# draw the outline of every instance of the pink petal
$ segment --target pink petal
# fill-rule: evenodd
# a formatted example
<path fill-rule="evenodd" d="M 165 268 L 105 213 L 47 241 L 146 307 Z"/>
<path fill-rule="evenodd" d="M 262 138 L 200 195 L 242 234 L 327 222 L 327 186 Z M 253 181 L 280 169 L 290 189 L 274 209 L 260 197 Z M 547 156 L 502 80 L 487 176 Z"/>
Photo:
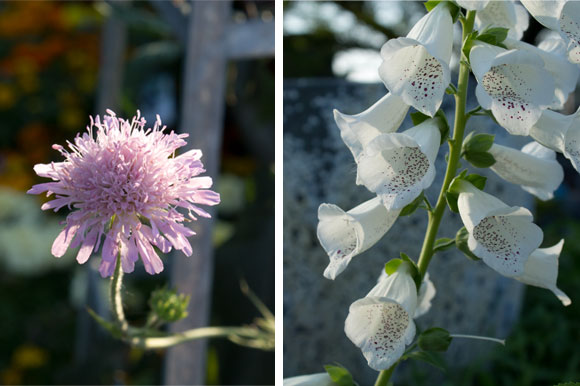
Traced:
<path fill-rule="evenodd" d="M 99 234 L 99 227 L 95 226 L 88 233 L 85 237 L 83 242 L 80 248 L 76 259 L 80 264 L 84 264 L 90 257 L 95 245 L 97 238 Z"/>
<path fill-rule="evenodd" d="M 80 226 L 79 224 L 73 224 L 75 225 L 66 226 L 59 234 L 52 245 L 51 252 L 55 257 L 62 257 L 66 252 L 68 248 L 76 233 Z"/>

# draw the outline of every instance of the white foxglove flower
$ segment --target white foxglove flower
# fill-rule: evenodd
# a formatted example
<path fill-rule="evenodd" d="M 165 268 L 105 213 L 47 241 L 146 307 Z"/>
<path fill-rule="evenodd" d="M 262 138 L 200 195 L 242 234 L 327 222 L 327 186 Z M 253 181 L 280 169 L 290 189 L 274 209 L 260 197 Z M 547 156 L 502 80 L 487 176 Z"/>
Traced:
<path fill-rule="evenodd" d="M 465 9 L 470 10 L 480 11 L 484 9 L 490 2 L 490 0 L 456 0 L 455 2 L 460 6 Z"/>
<path fill-rule="evenodd" d="M 336 383 L 334 383 L 328 373 L 319 373 L 299 376 L 288 378 L 283 379 L 283 386 L 336 386 Z"/>
<path fill-rule="evenodd" d="M 417 22 L 406 37 L 388 40 L 381 49 L 382 64 L 379 68 L 379 75 L 391 93 L 399 96 L 408 104 L 425 114 L 433 117 L 441 104 L 446 89 L 450 82 L 450 75 L 449 64 L 452 52 L 453 34 L 453 22 L 447 6 L 442 2 Z"/>
<path fill-rule="evenodd" d="M 429 277 L 429 273 L 427 272 L 424 277 L 421 286 L 417 295 L 417 305 L 413 317 L 414 319 L 419 317 L 427 313 L 431 307 L 431 303 L 436 294 L 436 290 L 434 285 Z M 382 271 L 377 283 L 379 283 L 383 280 L 385 280 L 388 276 L 384 269 Z"/>
<path fill-rule="evenodd" d="M 383 203 L 389 210 L 400 209 L 414 200 L 422 191 L 430 186 L 435 176 L 435 169 L 434 164 L 440 144 L 440 132 L 438 128 L 436 119 L 428 119 L 422 123 L 401 133 L 381 134 L 369 143 L 357 163 L 358 183 L 363 185 L 380 197 Z"/>
<path fill-rule="evenodd" d="M 390 368 L 403 354 L 406 346 L 410 344 L 414 338 L 416 329 L 412 316 L 414 314 L 417 302 L 417 296 L 416 287 L 412 278 L 409 273 L 408 263 L 403 262 L 395 273 L 383 279 L 371 290 L 367 296 L 354 302 L 349 309 L 349 313 L 345 322 L 345 332 L 347 336 L 354 344 L 360 348 L 370 367 L 378 371 Z"/>
<path fill-rule="evenodd" d="M 532 252 L 542 243 L 543 233 L 539 227 L 532 222 L 533 218 L 529 210 L 522 207 L 510 207 L 497 198 L 482 191 L 465 181 L 460 181 L 460 192 L 458 200 L 458 207 L 461 218 L 469 234 L 468 246 L 472 253 L 483 260 L 487 265 L 501 274 L 510 277 L 519 276 L 523 274 L 526 261 Z"/>
<path fill-rule="evenodd" d="M 521 2 L 538 22 L 551 29 L 559 33 L 567 41 L 568 60 L 574 63 L 580 63 L 580 3 L 577 1 L 562 1 L 564 0 L 554 1 L 522 0 Z"/>
<path fill-rule="evenodd" d="M 561 52 L 561 47 L 564 43 L 562 39 L 552 39 L 545 41 L 537 47 L 530 44 L 513 39 L 508 38 L 502 43 L 510 49 L 516 49 L 534 53 L 540 56 L 544 63 L 544 67 L 551 75 L 554 79 L 555 83 L 555 92 L 549 107 L 555 109 L 562 109 L 570 93 L 574 91 L 577 83 L 580 72 L 580 68 L 576 65 L 569 62 Z"/>
<path fill-rule="evenodd" d="M 381 202 L 378 196 L 346 212 L 334 204 L 320 204 L 318 211 L 319 223 L 317 229 L 317 236 L 322 246 L 328 254 L 330 262 L 324 272 L 326 278 L 334 280 L 347 266 L 353 257 L 365 251 L 375 244 L 391 227 L 398 217 L 400 210 L 388 211 Z"/>
<path fill-rule="evenodd" d="M 530 128 L 537 122 L 543 110 L 550 106 L 555 88 L 553 77 L 544 68 L 544 61 L 536 54 L 520 50 L 507 50 L 485 44 L 478 44 L 470 51 L 470 60 L 473 72 L 477 79 L 476 96 L 481 106 L 485 109 L 491 110 L 498 123 L 513 135 L 529 135 Z"/>
<path fill-rule="evenodd" d="M 571 300 L 564 292 L 557 288 L 558 265 L 558 261 L 564 242 L 564 238 L 558 243 L 552 247 L 544 248 L 539 248 L 532 253 L 525 265 L 523 275 L 515 277 L 517 280 L 529 285 L 545 288 L 551 290 L 558 298 L 565 307 L 571 304 Z"/>
<path fill-rule="evenodd" d="M 509 37 L 518 40 L 522 38 L 524 30 L 525 32 L 529 25 L 529 19 L 528 14 L 523 7 L 512 0 L 506 0 L 502 1 L 490 1 L 481 11 L 477 12 L 475 20 L 475 28 L 480 31 L 489 26 L 498 27 L 509 28 L 508 35 Z"/>
<path fill-rule="evenodd" d="M 335 109 L 333 112 L 335 121 L 340 130 L 341 136 L 343 140 L 352 153 L 355 160 L 358 160 L 366 145 L 379 134 L 390 133 L 397 131 L 408 111 L 409 107 L 403 100 L 394 94 L 389 93 L 366 110 L 356 115 L 346 115 Z"/>
<path fill-rule="evenodd" d="M 414 314 L 414 318 L 417 318 L 427 313 L 431 307 L 431 303 L 436 294 L 436 290 L 434 285 L 429 277 L 429 273 L 427 272 L 424 277 L 419 290 L 418 295 L 417 307 Z"/>
<path fill-rule="evenodd" d="M 569 115 L 565 115 L 549 110 L 545 110 L 538 121 L 530 131 L 530 136 L 543 145 L 555 151 L 562 153 L 566 158 L 570 160 L 574 168 L 580 172 L 580 107 L 575 114 Z"/>
<path fill-rule="evenodd" d="M 555 190 L 559 187 L 563 180 L 564 176 L 563 168 L 556 160 L 556 156 L 554 151 L 547 148 L 534 141 L 532 141 L 524 146 L 521 151 L 500 145 L 495 144 L 488 150 L 494 157 L 496 161 L 491 167 L 493 171 L 505 180 L 512 183 L 521 185 L 522 189 L 536 196 L 541 200 L 548 200 L 553 198 Z"/>

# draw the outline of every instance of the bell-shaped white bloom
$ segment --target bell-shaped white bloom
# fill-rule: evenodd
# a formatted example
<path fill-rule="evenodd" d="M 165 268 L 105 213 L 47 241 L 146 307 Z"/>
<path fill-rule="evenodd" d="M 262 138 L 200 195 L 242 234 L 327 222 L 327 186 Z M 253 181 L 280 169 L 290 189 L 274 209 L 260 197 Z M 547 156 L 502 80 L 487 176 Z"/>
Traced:
<path fill-rule="evenodd" d="M 521 151 L 511 148 L 496 144 L 492 145 L 489 151 L 494 157 L 496 161 L 491 167 L 493 171 L 505 180 L 512 183 L 521 185 L 522 189 L 536 196 L 541 200 L 548 200 L 553 198 L 555 190 L 559 187 L 563 180 L 564 176 L 563 168 L 556 160 L 556 155 L 554 151 L 549 149 L 534 141 L 532 141 L 524 146 Z"/>
<path fill-rule="evenodd" d="M 370 367 L 378 371 L 386 369 L 393 365 L 403 354 L 406 346 L 410 344 L 415 336 L 416 329 L 413 317 L 417 303 L 417 293 L 415 284 L 409 273 L 408 263 L 403 262 L 395 273 L 383 279 L 371 290 L 367 296 L 354 302 L 349 309 L 349 313 L 345 322 L 345 332 L 347 336 L 354 344 L 360 348 Z"/>
<path fill-rule="evenodd" d="M 460 181 L 460 192 L 458 200 L 458 207 L 461 218 L 469 234 L 468 246 L 472 253 L 479 257 L 489 266 L 501 274 L 510 277 L 523 275 L 525 264 L 529 256 L 542 243 L 543 233 L 539 227 L 532 222 L 533 218 L 529 210 L 522 207 L 510 207 L 497 198 L 482 191 L 465 181 Z"/>
<path fill-rule="evenodd" d="M 523 32 L 526 31 L 529 25 L 529 19 L 528 14 L 523 7 L 512 0 L 506 0 L 502 1 L 490 1 L 481 11 L 477 12 L 475 20 L 475 28 L 480 31 L 489 26 L 509 28 L 508 35 L 511 38 L 519 40 L 523 36 Z"/>
<path fill-rule="evenodd" d="M 452 52 L 453 34 L 453 22 L 447 6 L 442 2 L 417 22 L 407 36 L 387 41 L 380 50 L 383 61 L 379 68 L 379 75 L 391 93 L 399 96 L 408 104 L 425 114 L 433 117 L 441 104 L 446 89 L 450 82 L 450 73 L 449 64 Z"/>
<path fill-rule="evenodd" d="M 555 151 L 562 153 L 566 158 L 570 160 L 574 168 L 580 172 L 580 107 L 575 114 L 569 115 L 565 115 L 549 110 L 545 110 L 538 121 L 530 131 L 530 136 L 543 145 Z"/>
<path fill-rule="evenodd" d="M 422 191 L 430 186 L 435 176 L 435 169 L 434 164 L 440 144 L 440 132 L 438 128 L 436 119 L 428 119 L 422 123 L 401 133 L 381 134 L 369 143 L 357 163 L 358 183 L 363 185 L 380 197 L 383 203 L 389 210 L 400 209 L 414 200 Z"/>
<path fill-rule="evenodd" d="M 512 134 L 517 135 L 529 135 L 530 128 L 535 124 L 540 117 L 542 110 L 546 109 L 552 103 L 555 87 L 554 79 L 544 68 L 544 63 L 539 55 L 521 50 L 509 50 L 485 44 L 478 44 L 470 51 L 470 60 L 473 72 L 477 79 L 476 95 L 479 102 L 483 108 L 491 110 L 498 123 Z"/>
<path fill-rule="evenodd" d="M 460 6 L 465 9 L 470 10 L 480 11 L 484 9 L 490 2 L 490 0 L 456 0 L 455 2 Z"/>
<path fill-rule="evenodd" d="M 434 285 L 429 277 L 429 273 L 427 272 L 424 277 L 419 290 L 418 295 L 417 307 L 414 314 L 414 318 L 417 318 L 427 313 L 431 307 L 431 303 L 436 294 L 436 290 Z"/>
<path fill-rule="evenodd" d="M 580 72 L 580 68 L 576 65 L 569 62 L 566 57 L 561 54 L 561 46 L 564 44 L 562 40 L 551 39 L 542 44 L 537 47 L 530 44 L 513 39 L 508 38 L 502 43 L 510 49 L 516 49 L 536 54 L 541 57 L 544 63 L 544 68 L 550 73 L 554 80 L 555 84 L 555 91 L 549 108 L 558 109 L 562 109 L 570 93 L 574 91 L 577 83 Z"/>
<path fill-rule="evenodd" d="M 552 247 L 536 249 L 530 256 L 525 265 L 523 274 L 514 278 L 526 284 L 551 290 L 565 306 L 571 305 L 571 300 L 567 295 L 557 287 L 558 265 L 558 261 L 564 242 L 563 238 L 561 241 Z"/>
<path fill-rule="evenodd" d="M 417 305 L 414 313 L 413 318 L 417 318 L 425 314 L 429 311 L 431 307 L 431 303 L 436 294 L 436 290 L 434 285 L 429 277 L 429 273 L 427 272 L 424 277 L 421 286 L 417 295 Z M 387 273 L 383 269 L 376 283 L 380 283 L 388 277 Z M 392 274 L 391 276 L 391 280 L 393 279 Z M 383 282 L 383 287 L 385 284 Z"/>
<path fill-rule="evenodd" d="M 521 2 L 538 22 L 551 29 L 559 33 L 567 41 L 568 60 L 574 63 L 580 63 L 580 2 L 576 1 L 561 0 L 555 1 L 522 0 Z"/>
<path fill-rule="evenodd" d="M 333 112 L 335 121 L 340 130 L 341 137 L 353 155 L 354 159 L 358 160 L 366 145 L 376 137 L 381 134 L 396 132 L 407 114 L 409 107 L 401 98 L 393 94 L 389 93 L 366 110 L 356 115 L 346 115 L 335 109 Z"/>
<path fill-rule="evenodd" d="M 347 266 L 353 257 L 365 251 L 375 244 L 391 227 L 398 217 L 400 210 L 387 210 L 378 196 L 346 212 L 336 205 L 323 203 L 319 206 L 318 213 L 319 223 L 317 229 L 317 236 L 322 246 L 329 256 L 330 262 L 324 272 L 326 278 L 334 280 Z"/>
<path fill-rule="evenodd" d="M 319 373 L 299 376 L 288 378 L 283 379 L 283 386 L 336 386 L 336 383 L 334 383 L 328 373 Z"/>

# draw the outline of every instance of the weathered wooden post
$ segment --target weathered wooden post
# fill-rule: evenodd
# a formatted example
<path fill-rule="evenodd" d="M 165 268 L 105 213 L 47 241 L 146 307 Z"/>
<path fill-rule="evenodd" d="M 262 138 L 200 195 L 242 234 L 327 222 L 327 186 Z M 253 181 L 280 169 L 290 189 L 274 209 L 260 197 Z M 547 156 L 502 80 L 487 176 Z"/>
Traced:
<path fill-rule="evenodd" d="M 192 2 L 192 7 L 188 20 L 184 66 L 184 81 L 182 94 L 180 130 L 190 135 L 188 142 L 192 147 L 201 149 L 203 153 L 202 159 L 208 175 L 216 179 L 219 170 L 220 154 L 223 126 L 224 97 L 226 73 L 225 36 L 231 13 L 231 3 L 227 1 L 209 2 L 210 1 Z M 176 332 L 207 325 L 211 298 L 211 284 L 213 272 L 212 221 L 205 219 L 200 222 L 194 222 L 192 226 L 197 235 L 192 239 L 193 255 L 188 259 L 181 258 L 172 260 L 171 274 L 173 286 L 180 292 L 190 294 L 189 317 L 171 326 L 171 330 Z M 165 365 L 165 384 L 203 384 L 206 365 L 205 356 L 207 341 L 201 340 L 179 345 L 168 350 Z"/>

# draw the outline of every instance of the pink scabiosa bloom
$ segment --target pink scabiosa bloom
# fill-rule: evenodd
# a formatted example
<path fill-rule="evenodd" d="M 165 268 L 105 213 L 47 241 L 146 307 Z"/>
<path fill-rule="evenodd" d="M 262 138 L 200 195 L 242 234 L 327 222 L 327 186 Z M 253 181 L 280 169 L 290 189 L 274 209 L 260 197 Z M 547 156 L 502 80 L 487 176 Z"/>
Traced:
<path fill-rule="evenodd" d="M 191 219 L 196 219 L 194 213 L 203 217 L 211 216 L 197 205 L 217 205 L 220 201 L 219 194 L 208 189 L 212 184 L 212 177 L 199 175 L 204 172 L 200 150 L 191 150 L 175 157 L 175 151 L 185 145 L 187 134 L 165 133 L 159 115 L 153 128 L 145 129 L 146 120 L 140 117 L 140 113 L 130 121 L 116 117 L 114 112 L 107 110 L 108 116 L 92 118 L 85 134 L 75 136 L 74 143 L 67 142 L 70 152 L 59 145 L 53 145 L 66 159 L 62 162 L 35 165 L 34 170 L 39 176 L 49 178 L 54 181 L 36 185 L 29 189 L 28 194 L 39 194 L 46 191 L 48 196 L 55 194 L 55 199 L 44 204 L 42 210 L 52 209 L 56 211 L 65 206 L 74 211 L 67 216 L 64 228 L 54 241 L 51 252 L 56 257 L 62 257 L 68 248 L 80 247 L 76 260 L 82 265 L 88 260 L 93 251 L 97 251 L 102 242 L 102 258 L 99 270 L 103 278 L 113 274 L 118 255 L 124 272 L 132 272 L 139 255 L 148 274 L 157 274 L 163 270 L 163 263 L 152 246 L 158 247 L 161 252 L 168 253 L 172 246 L 190 256 L 193 250 L 187 238 L 195 233 L 182 223 L 189 220 L 176 209 L 180 207 L 187 210 Z"/>

